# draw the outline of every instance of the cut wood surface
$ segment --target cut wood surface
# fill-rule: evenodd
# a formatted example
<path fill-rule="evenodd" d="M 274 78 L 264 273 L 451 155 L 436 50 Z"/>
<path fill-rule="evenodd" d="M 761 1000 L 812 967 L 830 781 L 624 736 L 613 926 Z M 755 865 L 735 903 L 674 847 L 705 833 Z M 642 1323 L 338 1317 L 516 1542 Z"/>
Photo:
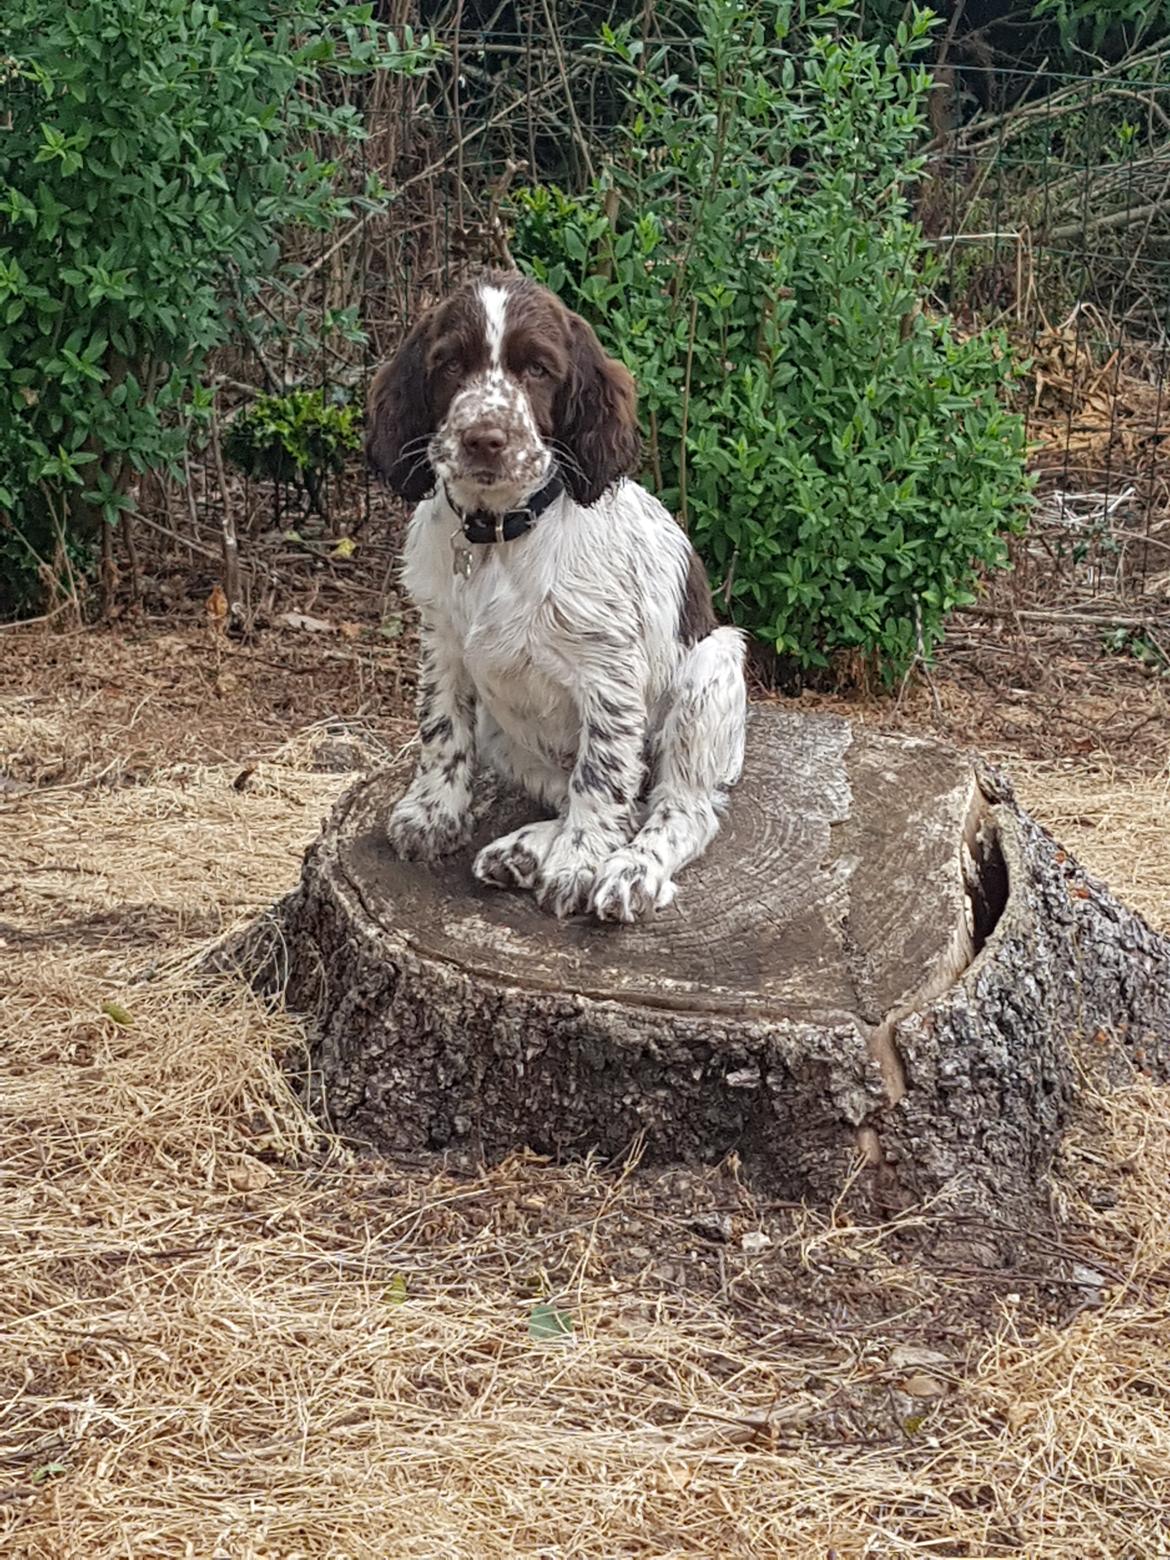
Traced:
<path fill-rule="evenodd" d="M 336 1128 L 387 1153 L 435 1149 L 495 1159 L 515 1149 L 620 1156 L 638 1141 L 653 1160 L 712 1160 L 735 1150 L 751 1176 L 780 1195 L 833 1199 L 850 1183 L 884 1207 L 944 1193 L 998 1207 L 1034 1201 L 1088 1066 L 1105 1082 L 1139 1070 L 1170 1074 L 1170 945 L 1090 878 L 1017 806 L 1003 777 L 942 743 L 876 734 L 838 718 L 759 710 L 750 727 L 746 769 L 714 846 L 680 876 L 677 902 L 651 922 L 628 928 L 551 920 L 527 894 L 486 889 L 469 872 L 475 848 L 538 814 L 518 797 L 492 798 L 469 850 L 436 864 L 404 863 L 392 857 L 383 829 L 402 777 L 363 778 L 342 799 L 307 858 L 300 888 L 278 908 L 281 980 L 293 1005 L 312 1009 L 313 1101 Z"/>

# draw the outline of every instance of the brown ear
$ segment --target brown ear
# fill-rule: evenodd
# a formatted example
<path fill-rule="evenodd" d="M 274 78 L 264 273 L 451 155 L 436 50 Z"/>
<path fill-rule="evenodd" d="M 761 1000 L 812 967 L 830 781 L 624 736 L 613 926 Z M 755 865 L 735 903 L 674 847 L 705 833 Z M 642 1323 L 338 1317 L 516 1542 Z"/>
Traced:
<path fill-rule="evenodd" d="M 400 497 L 412 503 L 420 502 L 435 486 L 436 478 L 427 456 L 427 446 L 434 430 L 429 383 L 425 358 L 432 316 L 427 315 L 411 329 L 395 356 L 378 371 L 370 387 L 367 405 L 365 452 L 370 465 Z"/>
<path fill-rule="evenodd" d="M 557 413 L 557 436 L 571 458 L 565 461 L 564 476 L 574 499 L 584 507 L 593 504 L 618 478 L 635 470 L 641 455 L 636 413 L 636 390 L 632 376 L 623 364 L 607 356 L 590 325 L 573 315 L 570 373 L 561 390 Z"/>

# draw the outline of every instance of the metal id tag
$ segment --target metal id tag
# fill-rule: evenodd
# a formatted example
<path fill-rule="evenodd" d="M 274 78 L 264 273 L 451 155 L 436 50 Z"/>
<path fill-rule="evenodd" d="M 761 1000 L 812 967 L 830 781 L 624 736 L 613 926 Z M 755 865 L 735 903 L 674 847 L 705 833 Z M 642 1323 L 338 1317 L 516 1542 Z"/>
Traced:
<path fill-rule="evenodd" d="M 456 577 L 470 578 L 472 570 L 472 554 L 469 548 L 463 545 L 463 538 L 461 529 L 452 533 L 451 542 L 453 553 L 453 572 Z"/>

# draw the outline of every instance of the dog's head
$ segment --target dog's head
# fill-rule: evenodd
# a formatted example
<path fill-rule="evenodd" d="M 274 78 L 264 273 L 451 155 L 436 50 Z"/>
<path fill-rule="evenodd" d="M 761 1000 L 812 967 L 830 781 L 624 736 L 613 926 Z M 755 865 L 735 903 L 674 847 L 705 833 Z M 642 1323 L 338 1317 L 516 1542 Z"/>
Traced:
<path fill-rule="evenodd" d="M 378 372 L 370 389 L 365 450 L 372 466 L 401 497 L 416 503 L 442 480 L 460 508 L 503 513 L 540 488 L 556 463 L 574 500 L 583 505 L 593 504 L 618 478 L 634 470 L 639 456 L 635 387 L 627 368 L 606 355 L 591 327 L 539 284 L 514 274 L 495 274 L 471 283 L 431 310 L 408 334 L 395 357 Z"/>

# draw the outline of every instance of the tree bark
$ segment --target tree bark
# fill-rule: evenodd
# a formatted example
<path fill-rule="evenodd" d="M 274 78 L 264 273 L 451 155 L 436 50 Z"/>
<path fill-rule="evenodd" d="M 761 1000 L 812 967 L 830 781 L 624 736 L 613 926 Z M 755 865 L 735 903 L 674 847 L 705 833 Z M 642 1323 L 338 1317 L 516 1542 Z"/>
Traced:
<path fill-rule="evenodd" d="M 394 860 L 382 830 L 399 785 L 389 775 L 362 779 L 344 795 L 306 859 L 300 887 L 274 911 L 278 934 L 253 937 L 249 955 L 312 1020 L 312 1102 L 334 1127 L 388 1154 L 439 1149 L 492 1160 L 524 1145 L 545 1153 L 621 1155 L 640 1137 L 650 1160 L 710 1162 L 734 1151 L 755 1183 L 781 1197 L 832 1201 L 848 1186 L 884 1209 L 931 1197 L 994 1209 L 1034 1205 L 1088 1066 L 1100 1080 L 1170 1073 L 1170 943 L 1115 900 L 1018 807 L 1003 776 L 940 743 L 877 735 L 836 718 L 759 711 L 750 726 L 747 764 L 722 831 L 706 856 L 682 873 L 677 903 L 646 926 L 558 923 L 539 912 L 530 895 L 484 889 L 470 875 L 472 850 L 536 814 L 516 797 L 492 798 L 470 851 L 431 866 Z"/>

